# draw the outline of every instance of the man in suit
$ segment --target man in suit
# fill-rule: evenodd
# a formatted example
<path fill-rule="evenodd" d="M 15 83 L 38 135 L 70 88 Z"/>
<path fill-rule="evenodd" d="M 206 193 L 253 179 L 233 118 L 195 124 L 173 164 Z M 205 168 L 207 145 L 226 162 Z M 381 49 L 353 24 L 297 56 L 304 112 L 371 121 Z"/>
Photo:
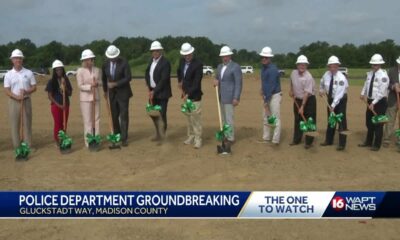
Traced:
<path fill-rule="evenodd" d="M 183 57 L 180 62 L 177 72 L 179 86 L 182 91 L 182 97 L 185 102 L 189 98 L 193 103 L 195 107 L 195 110 L 187 115 L 188 119 L 188 131 L 187 129 L 188 138 L 183 143 L 187 145 L 194 144 L 194 148 L 199 149 L 202 145 L 202 136 L 201 113 L 201 102 L 202 94 L 201 83 L 203 76 L 203 64 L 192 55 L 195 50 L 189 43 L 184 43 L 181 48 L 180 53 Z"/>
<path fill-rule="evenodd" d="M 120 51 L 116 46 L 110 44 L 105 53 L 107 59 L 102 68 L 102 78 L 105 97 L 109 99 L 113 124 L 113 129 L 115 134 L 121 134 L 122 146 L 126 147 L 128 144 L 127 140 L 128 138 L 129 114 L 129 99 L 133 96 L 130 84 L 131 78 L 131 71 L 127 60 L 119 57 Z"/>
<path fill-rule="evenodd" d="M 388 103 L 388 107 L 386 113 L 386 114 L 389 118 L 389 122 L 385 125 L 384 140 L 384 145 L 383 143 L 384 148 L 389 146 L 391 141 L 390 140 L 393 135 L 394 131 L 394 126 L 396 121 L 396 117 L 399 110 L 398 108 L 397 101 L 397 97 L 400 93 L 400 83 L 399 79 L 400 73 L 400 56 L 396 61 L 398 65 L 394 67 L 389 70 L 389 86 Z"/>
<path fill-rule="evenodd" d="M 172 98 L 171 83 L 170 77 L 171 73 L 171 66 L 169 61 L 162 55 L 163 51 L 163 48 L 160 42 L 154 41 L 151 45 L 150 52 L 151 50 L 152 58 L 150 61 L 146 70 L 145 77 L 146 83 L 149 90 L 149 99 L 152 104 L 161 106 L 161 119 L 163 123 L 162 129 L 160 126 L 160 117 L 152 117 L 156 130 L 156 135 L 151 141 L 161 141 L 165 136 L 167 128 L 167 111 L 168 101 L 171 96 Z"/>
<path fill-rule="evenodd" d="M 230 125 L 232 129 L 231 133 L 227 137 L 227 139 L 231 145 L 235 140 L 234 127 L 234 107 L 239 105 L 242 88 L 242 74 L 240 65 L 232 61 L 233 51 L 227 46 L 221 47 L 220 55 L 222 62 L 217 68 L 216 78 L 214 81 L 214 86 L 219 86 L 219 90 L 221 106 L 221 111 L 224 124 Z"/>

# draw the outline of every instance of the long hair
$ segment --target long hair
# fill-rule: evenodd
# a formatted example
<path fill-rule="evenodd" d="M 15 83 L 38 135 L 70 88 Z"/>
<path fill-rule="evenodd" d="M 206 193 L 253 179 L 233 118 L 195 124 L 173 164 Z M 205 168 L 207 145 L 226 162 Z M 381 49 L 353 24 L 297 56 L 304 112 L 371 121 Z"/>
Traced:
<path fill-rule="evenodd" d="M 60 88 L 58 80 L 58 75 L 57 77 L 56 69 L 53 69 L 53 71 L 51 81 L 53 91 L 55 91 Z M 66 68 L 62 67 L 62 76 L 65 80 L 66 82 L 69 81 L 68 77 L 66 75 L 65 69 Z"/>

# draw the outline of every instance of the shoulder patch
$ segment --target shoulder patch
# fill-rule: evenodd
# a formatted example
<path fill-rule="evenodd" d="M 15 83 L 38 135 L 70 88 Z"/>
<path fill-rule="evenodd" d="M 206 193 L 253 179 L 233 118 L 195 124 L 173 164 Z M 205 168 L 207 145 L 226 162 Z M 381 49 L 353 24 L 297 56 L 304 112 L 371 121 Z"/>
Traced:
<path fill-rule="evenodd" d="M 344 86 L 345 82 L 344 81 L 340 81 L 339 84 L 340 86 Z"/>
<path fill-rule="evenodd" d="M 382 82 L 386 83 L 388 80 L 388 78 L 384 77 L 382 78 Z"/>

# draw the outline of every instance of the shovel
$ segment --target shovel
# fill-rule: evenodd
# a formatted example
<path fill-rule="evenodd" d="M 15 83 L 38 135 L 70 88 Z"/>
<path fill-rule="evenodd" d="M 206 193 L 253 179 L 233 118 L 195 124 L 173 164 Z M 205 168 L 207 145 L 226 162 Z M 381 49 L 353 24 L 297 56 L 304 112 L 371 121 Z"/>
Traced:
<path fill-rule="evenodd" d="M 325 92 L 325 94 L 321 97 L 325 100 L 325 104 L 326 103 L 328 108 L 331 113 L 331 115 L 328 120 L 328 122 L 331 117 L 336 118 L 337 116 L 334 112 L 334 110 L 330 105 L 328 101 L 328 97 Z M 351 131 L 347 130 L 343 130 L 338 132 L 340 133 L 338 134 L 349 136 L 347 135 L 351 135 Z M 334 128 L 336 128 L 336 125 L 337 123 L 342 121 L 341 119 L 339 120 L 333 120 L 335 121 L 335 125 Z"/>
<path fill-rule="evenodd" d="M 89 149 L 91 152 L 95 152 L 99 151 L 100 147 L 101 138 L 100 135 L 96 135 L 95 121 L 96 109 L 95 111 L 96 103 L 96 98 L 95 93 L 96 95 L 95 87 L 92 87 L 92 92 L 93 98 L 91 111 L 92 121 L 92 134 L 89 133 L 86 135 L 89 147 Z M 95 82 L 95 78 L 93 78 L 93 82 Z"/>
<path fill-rule="evenodd" d="M 370 110 L 373 114 L 374 116 L 372 118 L 372 123 L 376 125 L 377 124 L 387 124 L 389 121 L 388 117 L 385 115 L 378 115 L 375 110 L 371 109 L 369 109 L 369 105 L 367 101 L 365 99 L 363 100 L 366 105 L 367 105 L 369 111 Z"/>
<path fill-rule="evenodd" d="M 216 91 L 217 103 L 218 111 L 219 123 L 220 127 L 220 131 L 216 133 L 217 140 L 221 141 L 222 144 L 221 145 L 217 145 L 217 153 L 223 155 L 231 154 L 231 149 L 230 144 L 229 144 L 227 139 L 226 138 L 226 133 L 230 131 L 231 131 L 230 126 L 228 125 L 223 125 L 222 120 L 221 110 L 219 94 L 219 90 L 218 86 L 215 87 Z"/>
<path fill-rule="evenodd" d="M 399 147 L 399 152 L 400 150 L 400 97 L 398 93 L 396 93 L 397 101 L 398 113 L 397 111 L 398 115 L 398 120 L 399 128 L 395 131 L 395 135 L 396 135 L 398 141 L 397 144 Z"/>
<path fill-rule="evenodd" d="M 308 121 L 313 120 L 311 118 L 308 120 L 305 118 L 304 114 L 300 114 L 301 118 L 303 119 L 303 123 L 307 126 L 307 130 L 305 131 L 303 131 L 305 135 L 312 137 L 316 137 L 319 136 L 318 132 L 317 132 L 314 130 L 310 129 L 310 125 L 308 124 L 313 124 Z M 294 98 L 293 99 L 293 100 L 298 111 L 300 108 L 298 104 Z M 302 124 L 301 122 L 300 124 Z"/>
<path fill-rule="evenodd" d="M 111 112 L 110 99 L 110 92 L 108 87 L 107 90 L 107 97 L 105 97 L 105 99 L 107 103 L 107 107 L 109 122 L 110 133 L 107 137 L 107 139 L 111 144 L 109 147 L 110 150 L 122 149 L 118 143 L 120 142 L 121 138 L 120 139 L 120 134 L 114 134 L 113 120 Z"/>
<path fill-rule="evenodd" d="M 31 150 L 26 142 L 24 142 L 24 99 L 20 100 L 20 142 L 20 146 L 15 150 L 16 160 L 19 161 L 27 161 L 28 159 L 29 154 Z"/>
<path fill-rule="evenodd" d="M 63 154 L 67 154 L 71 152 L 72 143 L 72 139 L 67 135 L 67 131 L 66 110 L 66 105 L 67 107 L 66 100 L 66 86 L 65 79 L 63 79 L 62 86 L 61 85 L 62 90 L 63 104 L 63 130 L 60 130 L 58 133 L 59 138 L 60 142 L 59 148 L 61 153 Z"/>
<path fill-rule="evenodd" d="M 160 110 L 161 112 L 161 106 L 157 105 L 153 105 L 153 99 L 151 98 L 149 98 L 149 101 L 147 105 L 146 106 L 146 111 L 149 116 L 153 118 L 157 118 L 161 116 Z"/>

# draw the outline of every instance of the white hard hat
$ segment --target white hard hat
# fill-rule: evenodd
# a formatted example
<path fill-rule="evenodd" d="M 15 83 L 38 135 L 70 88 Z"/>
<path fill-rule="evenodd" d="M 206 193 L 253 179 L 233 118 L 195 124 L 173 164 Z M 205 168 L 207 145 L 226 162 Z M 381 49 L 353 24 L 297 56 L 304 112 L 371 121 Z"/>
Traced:
<path fill-rule="evenodd" d="M 300 55 L 297 59 L 296 64 L 301 64 L 301 63 L 305 64 L 309 64 L 307 57 L 303 55 Z"/>
<path fill-rule="evenodd" d="M 272 49 L 269 47 L 264 47 L 260 53 L 259 55 L 263 57 L 267 57 L 269 58 L 274 56 L 272 53 Z"/>
<path fill-rule="evenodd" d="M 328 60 L 328 61 L 327 65 L 338 64 L 340 65 L 341 64 L 338 57 L 334 56 L 331 56 Z"/>
<path fill-rule="evenodd" d="M 110 45 L 107 49 L 105 53 L 106 57 L 110 59 L 113 59 L 118 57 L 120 53 L 120 50 L 114 45 Z"/>
<path fill-rule="evenodd" d="M 24 58 L 24 56 L 21 50 L 17 49 L 16 49 L 14 50 L 13 50 L 11 54 L 10 59 L 15 58 Z"/>
<path fill-rule="evenodd" d="M 369 63 L 373 65 L 380 65 L 385 63 L 385 61 L 384 61 L 382 56 L 379 54 L 374 54 L 371 58 L 370 62 Z"/>
<path fill-rule="evenodd" d="M 188 55 L 194 52 L 195 48 L 191 46 L 192 45 L 188 43 L 184 43 L 181 47 L 180 54 L 184 56 L 187 55 Z"/>
<path fill-rule="evenodd" d="M 59 68 L 60 67 L 64 67 L 63 63 L 59 60 L 55 60 L 52 64 L 52 69 Z"/>
<path fill-rule="evenodd" d="M 150 51 L 161 50 L 163 50 L 163 48 L 160 42 L 159 41 L 155 41 L 153 42 L 152 43 L 150 49 Z"/>
<path fill-rule="evenodd" d="M 228 56 L 233 55 L 233 53 L 230 47 L 226 46 L 223 46 L 220 51 L 219 57 L 220 55 L 220 57 L 224 56 Z"/>
<path fill-rule="evenodd" d="M 81 59 L 79 60 L 83 61 L 82 60 L 95 58 L 95 56 L 93 52 L 89 49 L 87 49 L 83 51 L 81 55 Z"/>
<path fill-rule="evenodd" d="M 400 56 L 396 61 L 399 65 L 400 63 Z"/>

